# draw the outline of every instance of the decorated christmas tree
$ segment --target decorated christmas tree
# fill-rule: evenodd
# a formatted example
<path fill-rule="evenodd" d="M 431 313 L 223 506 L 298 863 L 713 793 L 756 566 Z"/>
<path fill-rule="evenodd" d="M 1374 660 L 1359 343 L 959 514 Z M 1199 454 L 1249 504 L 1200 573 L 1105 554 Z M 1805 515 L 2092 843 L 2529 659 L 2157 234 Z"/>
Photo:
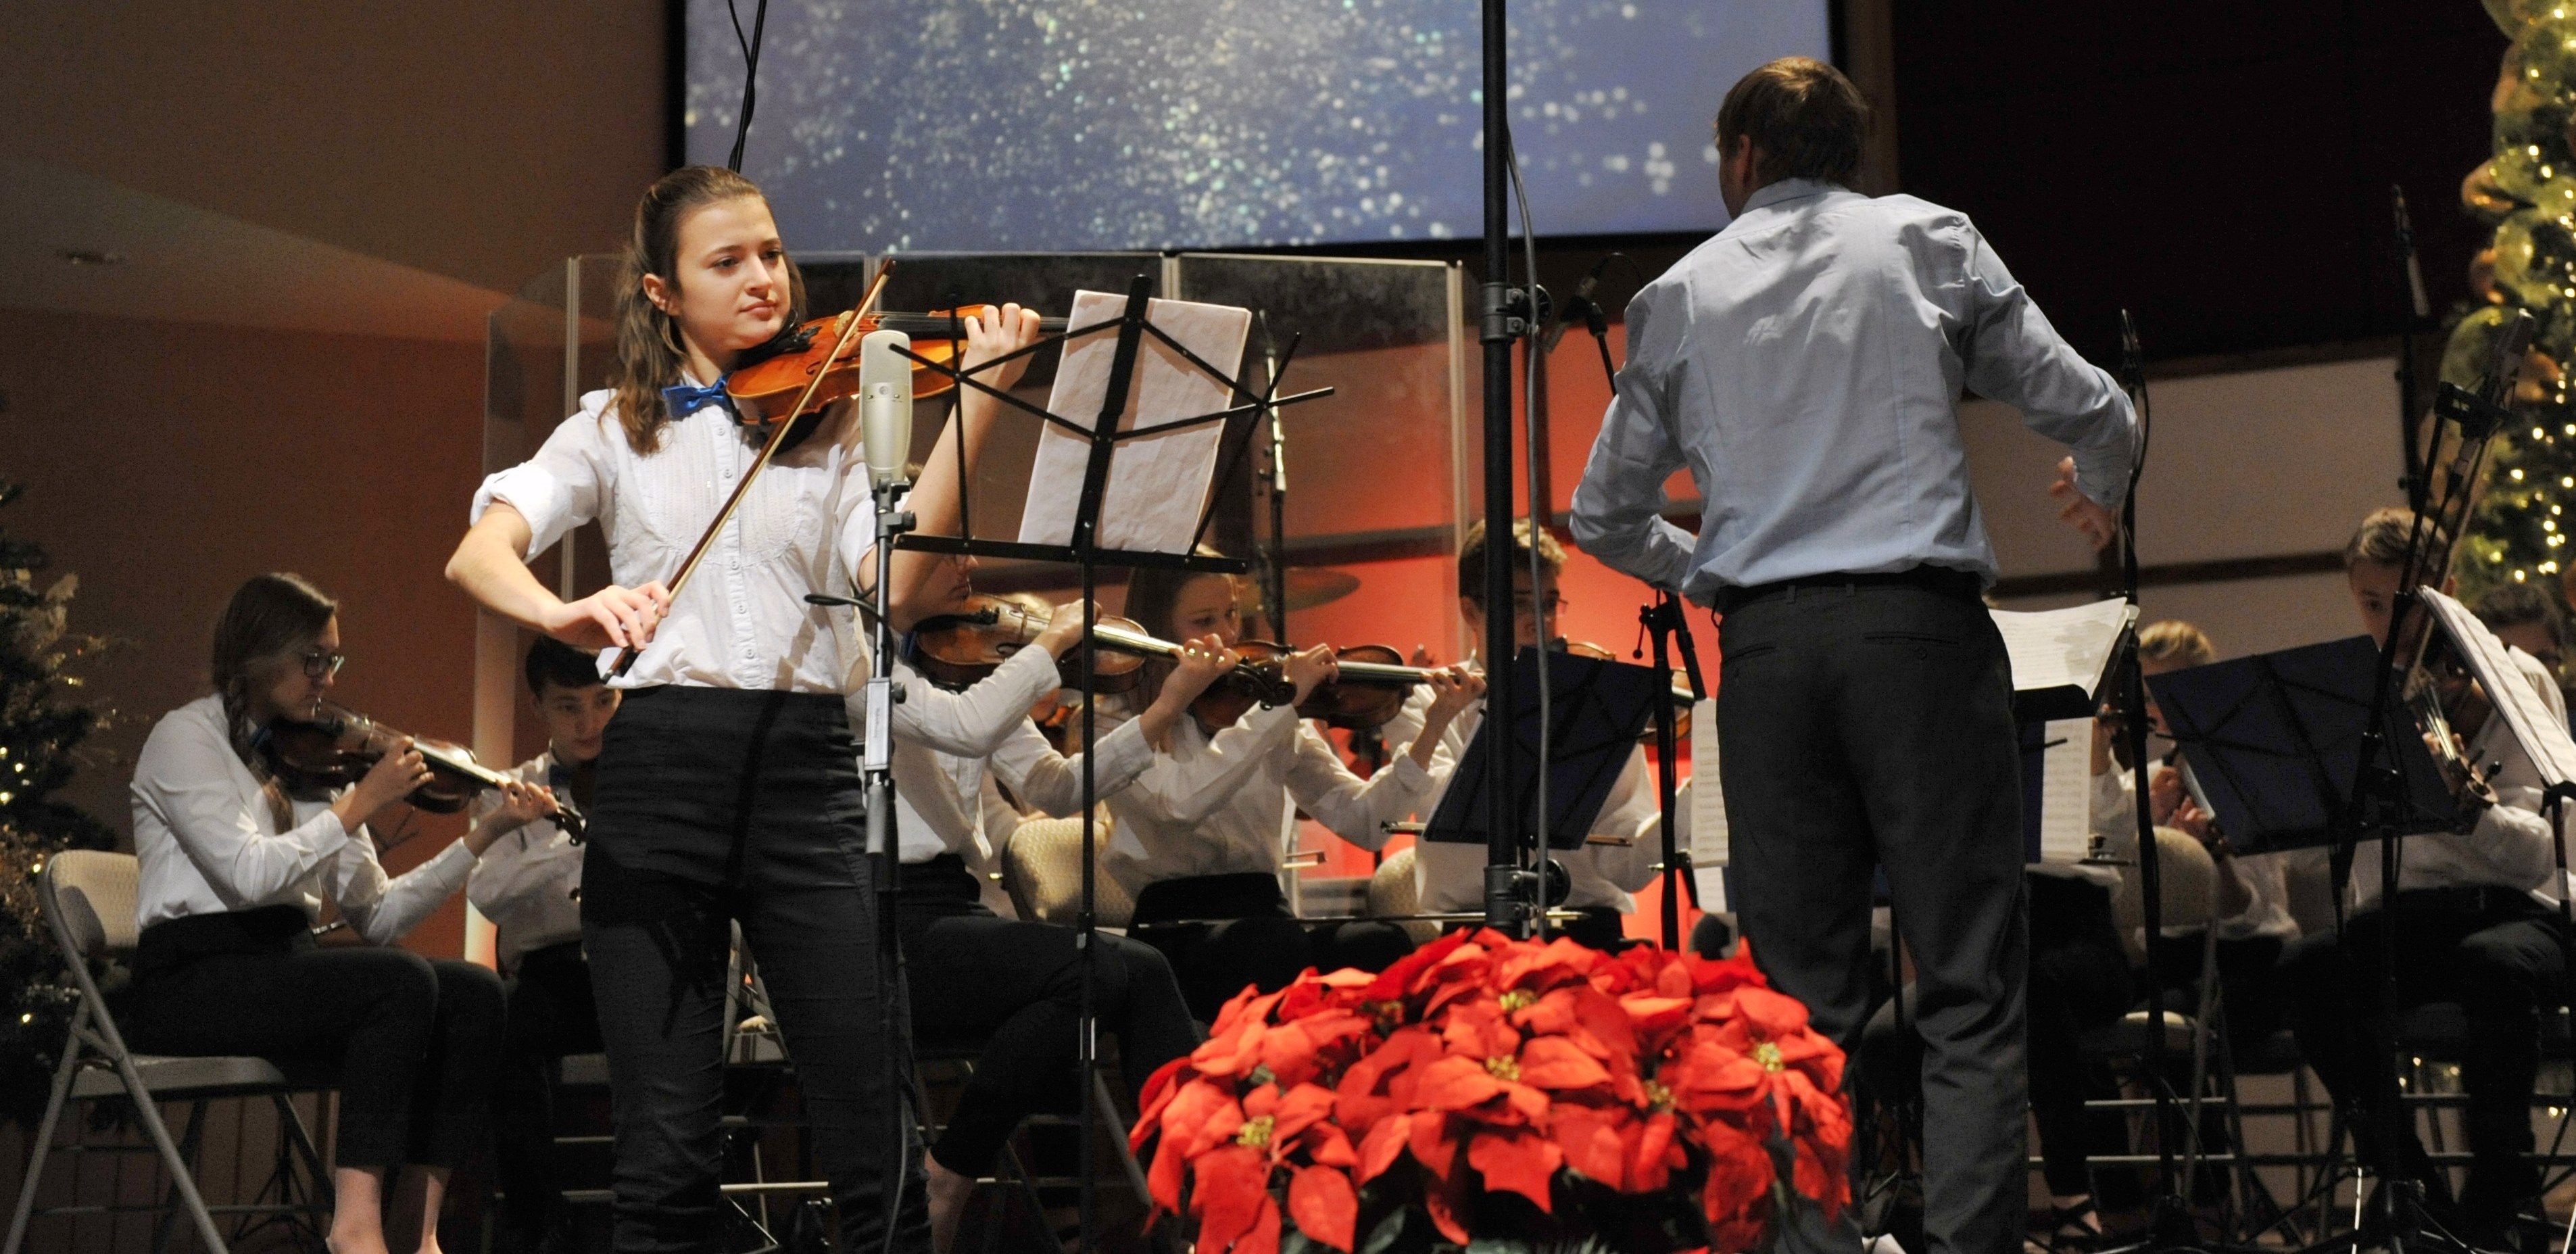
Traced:
<path fill-rule="evenodd" d="M 39 913 L 32 879 L 45 859 L 62 850 L 111 848 L 115 833 L 100 821 L 53 798 L 88 756 L 81 747 L 111 716 L 80 699 L 81 680 L 68 669 L 103 646 L 101 639 L 67 633 L 67 614 L 78 580 L 65 573 L 39 585 L 48 558 L 40 547 L 0 527 L 0 1119 L 24 1119 L 40 1113 L 74 1002 L 61 977 L 61 963 Z M 0 508 L 17 500 L 21 486 L 0 480 Z"/>
<path fill-rule="evenodd" d="M 2467 597 L 2502 583 L 2521 582 L 2561 588 L 2576 554 L 2568 548 L 2569 505 L 2576 502 L 2576 416 L 2563 366 L 2576 358 L 2576 133 L 2576 10 L 2556 0 L 2486 0 L 2486 7 L 2511 41 L 2494 91 L 2493 156 L 2465 180 L 2461 195 L 2468 212 L 2495 226 L 2493 242 L 2474 266 L 2475 306 L 2453 329 L 2442 363 L 2442 379 L 2474 390 L 2487 370 L 2490 342 L 2515 311 L 2529 311 L 2539 328 L 2512 402 L 2516 419 L 2494 442 L 2484 488 L 2458 552 L 2455 569 Z"/>

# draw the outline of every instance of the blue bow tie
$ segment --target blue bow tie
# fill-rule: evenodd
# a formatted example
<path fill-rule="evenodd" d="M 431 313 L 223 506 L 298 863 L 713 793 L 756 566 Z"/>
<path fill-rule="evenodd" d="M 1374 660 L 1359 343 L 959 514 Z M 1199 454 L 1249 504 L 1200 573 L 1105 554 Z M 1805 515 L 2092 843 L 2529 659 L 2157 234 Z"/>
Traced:
<path fill-rule="evenodd" d="M 739 412 L 726 391 L 723 379 L 703 387 L 682 383 L 660 390 L 672 419 L 685 418 L 699 409 L 710 406 L 716 406 L 738 416 Z"/>

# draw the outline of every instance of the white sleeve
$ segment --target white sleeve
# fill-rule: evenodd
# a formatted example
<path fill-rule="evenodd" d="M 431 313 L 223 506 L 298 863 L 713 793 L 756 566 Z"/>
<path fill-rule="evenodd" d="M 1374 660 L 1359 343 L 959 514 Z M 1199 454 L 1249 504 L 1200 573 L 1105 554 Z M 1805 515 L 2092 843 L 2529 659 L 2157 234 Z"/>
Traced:
<path fill-rule="evenodd" d="M 1603 877 L 1624 891 L 1635 892 L 1654 882 L 1662 850 L 1660 836 L 1647 840 L 1648 828 L 1661 816 L 1660 782 L 1642 747 L 1633 751 L 1592 826 L 1593 834 L 1628 840 L 1628 845 L 1589 845 L 1583 851 Z M 1688 850 L 1686 782 L 1677 784 L 1674 812 L 1678 824 L 1674 833 L 1677 850 Z"/>
<path fill-rule="evenodd" d="M 893 705 L 893 729 L 897 738 L 962 758 L 983 758 L 996 752 L 1028 718 L 1028 710 L 1060 684 L 1056 660 L 1044 650 L 1030 646 L 1005 661 L 990 675 L 959 692 L 950 692 L 929 682 L 907 664 L 897 662 L 894 675 L 904 698 Z M 864 687 L 855 687 L 847 699 L 854 724 L 864 726 Z"/>
<path fill-rule="evenodd" d="M 362 825 L 360 837 L 347 843 L 328 878 L 332 896 L 354 929 L 371 944 L 392 945 L 456 894 L 468 879 L 475 859 L 461 839 L 401 876 L 387 878 Z"/>
<path fill-rule="evenodd" d="M 1303 721 L 1298 722 L 1292 760 L 1285 778 L 1288 791 L 1304 811 L 1341 837 L 1365 849 L 1378 849 L 1389 839 L 1383 824 L 1406 819 L 1430 792 L 1429 773 L 1408 754 L 1398 756 L 1366 781 L 1350 771 L 1330 742 Z"/>
<path fill-rule="evenodd" d="M 1263 765 L 1266 753 L 1277 752 L 1295 733 L 1297 718 L 1292 706 L 1256 708 L 1211 738 L 1205 750 L 1186 761 L 1161 752 L 1122 794 L 1122 804 L 1134 806 L 1156 821 L 1171 825 L 1195 825 L 1226 804 Z"/>
<path fill-rule="evenodd" d="M 1686 303 L 1678 310 L 1657 310 L 1658 298 L 1672 299 L 1660 282 L 1639 293 L 1628 306 L 1625 324 L 1629 357 L 1571 500 L 1569 527 L 1578 547 L 1610 567 L 1659 587 L 1680 589 L 1691 573 L 1696 537 L 1662 518 L 1665 480 L 1687 463 L 1675 425 L 1679 408 L 1670 392 L 1679 375 L 1679 351 L 1689 318 Z"/>
<path fill-rule="evenodd" d="M 1024 715 L 1019 725 L 989 759 L 995 775 L 1023 803 L 1057 818 L 1081 813 L 1082 754 L 1068 756 L 1060 754 Z M 1145 740 L 1140 722 L 1130 719 L 1099 738 L 1094 783 L 1095 800 L 1102 800 L 1126 790 L 1156 759 Z"/>
<path fill-rule="evenodd" d="M 569 894 L 578 876 L 582 853 L 566 834 L 549 822 L 537 821 L 500 836 L 473 865 L 466 887 L 467 899 L 488 918 L 499 919 L 517 911 L 549 890 Z"/>
<path fill-rule="evenodd" d="M 162 821 L 203 879 L 232 908 L 238 909 L 273 897 L 352 843 L 336 814 L 326 809 L 282 833 L 270 833 L 271 820 L 263 805 L 244 806 L 233 775 L 238 762 L 218 731 L 197 720 L 175 714 L 158 724 L 138 757 L 130 793 L 137 810 L 148 809 Z"/>
<path fill-rule="evenodd" d="M 469 522 L 478 522 L 495 502 L 509 503 L 527 522 L 532 535 L 523 558 L 531 560 L 555 545 L 569 532 L 599 516 L 603 494 L 614 485 L 605 440 L 625 438 L 621 427 L 604 413 L 611 393 L 597 392 L 584 397 L 581 410 L 560 423 L 533 457 L 518 465 L 485 477 L 470 507 Z"/>

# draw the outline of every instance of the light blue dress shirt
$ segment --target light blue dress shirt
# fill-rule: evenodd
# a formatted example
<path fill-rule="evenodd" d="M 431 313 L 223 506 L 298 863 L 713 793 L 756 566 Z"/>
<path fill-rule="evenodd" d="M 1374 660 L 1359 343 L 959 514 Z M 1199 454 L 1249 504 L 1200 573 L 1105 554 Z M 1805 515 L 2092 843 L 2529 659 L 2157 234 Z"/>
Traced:
<path fill-rule="evenodd" d="M 1956 406 L 1964 388 L 2019 408 L 2029 428 L 2072 449 L 2083 494 L 2112 509 L 2121 502 L 2135 454 L 2136 417 L 2114 378 L 2070 349 L 1963 214 L 1908 196 L 1866 197 L 1831 184 L 1790 179 L 1756 190 L 1733 222 L 1640 292 L 1626 310 L 1628 361 L 1572 502 L 1571 530 L 1580 547 L 1614 568 L 1705 603 L 1717 590 L 1836 573 L 1898 572 L 1921 564 L 1973 571 L 1990 584 L 1997 564 L 1973 495 Z M 1687 464 L 1705 501 L 1698 537 L 1660 518 L 1665 479 Z"/>

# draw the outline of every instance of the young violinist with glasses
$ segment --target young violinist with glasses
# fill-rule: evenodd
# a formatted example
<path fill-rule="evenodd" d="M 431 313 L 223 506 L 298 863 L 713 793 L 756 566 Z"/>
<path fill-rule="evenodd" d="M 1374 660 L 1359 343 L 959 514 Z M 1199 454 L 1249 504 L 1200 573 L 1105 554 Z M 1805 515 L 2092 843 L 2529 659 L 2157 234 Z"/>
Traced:
<path fill-rule="evenodd" d="M 211 675 L 215 691 L 163 716 L 137 758 L 131 791 L 139 879 L 134 980 L 118 1010 L 128 1045 L 139 1053 L 190 1056 L 248 1055 L 327 1068 L 341 1093 L 329 1244 L 339 1254 L 434 1253 L 447 1178 L 484 1137 L 488 1082 L 504 1030 L 502 988 L 490 970 L 460 961 L 430 961 L 394 945 L 458 891 L 492 835 L 475 831 L 406 873 L 387 876 L 366 824 L 431 780 L 423 755 L 406 740 L 339 791 L 290 788 L 263 750 L 272 723 L 313 718 L 342 664 L 335 602 L 297 575 L 254 576 L 235 593 L 214 630 Z M 328 902 L 366 944 L 319 947 L 312 927 Z M 509 803 L 551 811 L 543 790 L 512 782 Z"/>
<path fill-rule="evenodd" d="M 1029 711 L 1060 686 L 1060 662 L 1081 638 L 1081 606 L 1055 606 L 1048 627 L 987 675 L 952 693 L 935 686 L 905 661 L 894 668 L 904 696 L 894 707 L 898 842 L 903 862 L 897 906 L 917 1040 L 944 1047 L 976 1047 L 974 1070 L 927 1161 L 934 1250 L 949 1249 L 976 1180 L 989 1174 L 1012 1130 L 1074 1075 L 1083 978 L 1077 933 L 1061 925 L 1003 918 L 985 904 L 983 886 L 998 858 L 990 830 L 1017 821 L 987 784 L 996 779 L 1024 804 L 1057 817 L 1081 813 L 1083 759 L 1059 754 L 1030 719 Z M 1160 1065 L 1193 1049 L 1201 1038 L 1164 956 L 1137 940 L 1102 932 L 1094 983 L 1096 1018 L 1119 1042 L 1119 1062 L 1133 1096 Z M 1149 741 L 1163 737 L 1220 671 L 1221 644 L 1209 638 L 1186 643 L 1180 663 L 1146 711 L 1103 734 L 1093 770 L 1096 796 L 1114 796 L 1153 761 Z M 963 612 L 971 595 L 971 558 L 945 558 L 893 612 L 894 627 L 908 634 L 927 617 Z"/>
<path fill-rule="evenodd" d="M 1353 922 L 1311 929 L 1289 915 L 1280 882 L 1293 805 L 1348 841 L 1373 850 L 1386 842 L 1385 824 L 1414 814 L 1431 792 L 1429 768 L 1443 731 L 1483 693 L 1483 679 L 1457 666 L 1434 672 L 1419 734 L 1387 766 L 1365 781 L 1349 770 L 1332 744 L 1298 715 L 1294 707 L 1335 676 L 1332 647 L 1318 644 L 1284 657 L 1281 670 L 1296 699 L 1284 704 L 1256 706 L 1228 725 L 1211 725 L 1200 708 L 1177 720 L 1149 767 L 1107 802 L 1116 821 L 1106 867 L 1136 901 L 1130 929 L 1170 957 L 1192 1011 L 1205 1021 L 1248 983 L 1275 990 L 1308 966 L 1380 968 L 1411 949 L 1402 929 L 1387 923 Z M 1234 576 L 1143 568 L 1128 582 L 1124 614 L 1161 640 L 1201 640 L 1211 637 L 1226 647 L 1218 662 L 1231 669 L 1242 633 Z M 1128 700 L 1151 706 L 1167 679 L 1170 663 L 1148 662 L 1145 681 Z"/>
<path fill-rule="evenodd" d="M 618 1120 L 613 1195 L 615 1242 L 620 1251 L 697 1250 L 715 1243 L 720 1212 L 720 1043 L 730 925 L 738 922 L 761 965 L 839 1216 L 841 1249 L 884 1249 L 890 1223 L 907 1251 L 928 1243 L 917 1142 L 900 1095 L 909 1083 L 892 1035 L 905 1029 L 905 1000 L 882 960 L 878 908 L 864 838 L 864 793 L 843 695 L 864 642 L 848 619 L 802 597 L 874 585 L 874 512 L 854 404 L 828 407 L 760 473 L 678 597 L 663 584 L 759 456 L 767 431 L 725 395 L 724 377 L 801 315 L 801 286 L 759 188 L 722 168 L 688 167 L 662 177 L 640 201 L 618 297 L 615 387 L 590 394 L 529 461 L 486 479 L 447 574 L 488 610 L 575 645 L 638 651 L 601 753 L 583 868 L 582 935 L 592 968 Z M 576 601 L 559 600 L 526 563 L 591 520 L 605 530 L 614 584 Z M 963 364 L 969 368 L 1035 341 L 1036 316 L 1008 305 L 967 319 Z M 950 461 L 934 449 L 917 496 L 956 492 Z M 960 400 L 970 423 L 985 421 L 991 399 L 971 390 Z M 895 554 L 897 586 L 919 578 L 922 562 Z M 1005 388 L 1017 371 L 1008 366 L 983 376 Z"/>

